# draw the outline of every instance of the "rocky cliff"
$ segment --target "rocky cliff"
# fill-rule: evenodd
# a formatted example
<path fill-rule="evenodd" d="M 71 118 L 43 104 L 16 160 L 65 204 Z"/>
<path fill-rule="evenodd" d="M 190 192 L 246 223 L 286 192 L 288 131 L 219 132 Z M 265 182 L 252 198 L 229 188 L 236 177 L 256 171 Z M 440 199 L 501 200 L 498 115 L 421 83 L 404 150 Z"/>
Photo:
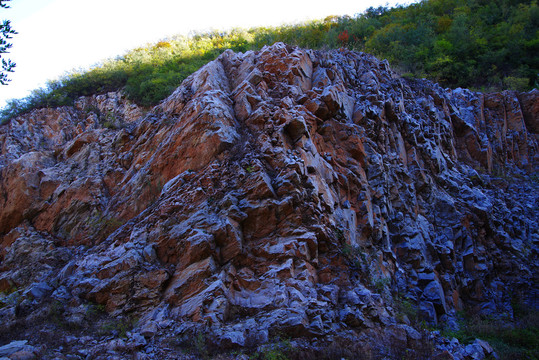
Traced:
<path fill-rule="evenodd" d="M 166 358 L 177 358 L 176 344 L 204 342 L 219 349 L 255 347 L 286 336 L 312 353 L 323 352 L 324 344 L 337 343 L 358 358 L 395 357 L 406 350 L 418 358 L 438 355 L 442 358 L 481 358 L 493 350 L 481 341 L 465 346 L 418 327 L 419 320 L 432 327 L 457 328 L 456 313 L 461 310 L 512 317 L 514 299 L 538 308 L 539 92 L 482 94 L 462 89 L 447 90 L 427 81 L 401 79 L 386 63 L 366 54 L 346 51 L 312 51 L 276 44 L 257 52 L 225 53 L 185 80 L 170 97 L 153 109 L 140 109 L 117 93 L 81 98 L 74 107 L 35 110 L 0 127 L 0 328 L 0 345 L 17 339 L 31 342 L 17 349 L 49 358 L 68 352 L 80 358 Z M 128 318 L 138 318 L 124 338 L 120 328 L 104 335 L 103 324 L 112 319 L 123 325 Z M 431 342 L 428 351 L 420 344 Z"/>

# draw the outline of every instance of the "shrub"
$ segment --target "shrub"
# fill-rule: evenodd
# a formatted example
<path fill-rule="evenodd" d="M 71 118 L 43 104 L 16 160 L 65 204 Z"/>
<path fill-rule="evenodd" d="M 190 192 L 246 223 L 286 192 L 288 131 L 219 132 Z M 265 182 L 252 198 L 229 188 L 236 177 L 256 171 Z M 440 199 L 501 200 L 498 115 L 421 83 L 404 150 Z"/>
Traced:
<path fill-rule="evenodd" d="M 395 297 L 393 303 L 395 308 L 397 320 L 403 322 L 407 319 L 411 324 L 416 325 L 419 323 L 419 313 L 417 308 L 410 299 L 401 297 Z"/>
<path fill-rule="evenodd" d="M 143 106 L 152 106 L 162 100 L 190 74 L 209 61 L 215 58 L 226 49 L 237 51 L 255 50 L 278 41 L 313 49 L 347 47 L 354 50 L 371 52 L 380 57 L 388 59 L 393 67 L 397 67 L 410 77 L 428 77 L 450 87 L 488 88 L 493 90 L 510 89 L 524 91 L 539 86 L 539 66 L 536 55 L 539 51 L 539 33 L 537 27 L 539 12 L 537 1 L 496 1 L 496 6 L 484 1 L 455 0 L 451 1 L 424 0 L 407 6 L 368 8 L 366 12 L 355 16 L 329 17 L 325 19 L 277 27 L 260 27 L 247 30 L 235 29 L 225 32 L 216 31 L 196 34 L 190 37 L 178 36 L 132 50 L 120 57 L 106 61 L 86 71 L 74 71 L 41 89 L 36 89 L 28 98 L 10 101 L 0 112 L 0 124 L 14 117 L 36 108 L 70 105 L 77 97 L 117 90 L 124 88 L 128 98 Z"/>
<path fill-rule="evenodd" d="M 138 319 L 134 317 L 122 317 L 124 318 L 110 319 L 103 322 L 97 331 L 99 335 L 104 336 L 110 336 L 110 335 L 122 338 L 126 337 L 128 332 L 136 326 Z"/>
<path fill-rule="evenodd" d="M 528 78 L 520 77 L 508 76 L 503 79 L 504 87 L 508 88 L 506 89 L 511 89 L 519 91 L 525 91 L 529 88 L 528 83 L 529 83 L 529 79 Z"/>

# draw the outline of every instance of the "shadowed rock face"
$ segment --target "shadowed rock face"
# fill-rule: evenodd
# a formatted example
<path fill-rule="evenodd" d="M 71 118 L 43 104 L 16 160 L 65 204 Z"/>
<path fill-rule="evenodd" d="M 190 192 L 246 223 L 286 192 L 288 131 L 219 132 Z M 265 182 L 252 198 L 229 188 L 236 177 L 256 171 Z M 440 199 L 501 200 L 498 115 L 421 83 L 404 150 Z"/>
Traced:
<path fill-rule="evenodd" d="M 86 301 L 102 304 L 112 314 L 138 313 L 141 327 L 208 326 L 222 346 L 264 342 L 275 333 L 322 337 L 352 330 L 352 334 L 398 330 L 410 339 L 414 334 L 399 326 L 393 298 L 407 297 L 430 323 L 450 321 L 456 311 L 468 306 L 488 315 L 510 311 L 511 294 L 521 294 L 525 301 L 537 299 L 537 283 L 539 126 L 539 92 L 481 94 L 462 89 L 448 90 L 423 80 L 403 80 L 386 63 L 369 55 L 345 51 L 309 51 L 277 44 L 259 51 L 236 54 L 229 50 L 185 80 L 169 98 L 146 114 L 117 93 L 80 99 L 74 108 L 39 109 L 0 128 L 0 290 L 31 289 L 73 305 Z M 13 321 L 5 313 L 3 322 Z"/>

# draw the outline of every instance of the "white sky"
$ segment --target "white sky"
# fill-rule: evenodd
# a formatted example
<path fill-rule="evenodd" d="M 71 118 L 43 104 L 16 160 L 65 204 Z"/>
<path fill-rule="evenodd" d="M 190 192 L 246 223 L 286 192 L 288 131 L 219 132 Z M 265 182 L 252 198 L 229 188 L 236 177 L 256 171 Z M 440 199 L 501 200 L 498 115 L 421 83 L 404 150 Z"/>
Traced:
<path fill-rule="evenodd" d="M 0 108 L 4 106 L 7 99 L 26 97 L 32 90 L 44 85 L 46 81 L 56 79 L 72 69 L 86 68 L 108 58 L 124 54 L 127 50 L 177 34 L 187 34 L 191 31 L 211 30 L 226 30 L 233 27 L 274 26 L 324 18 L 330 15 L 354 15 L 362 12 L 371 6 L 390 5 L 414 2 L 409 0 L 272 0 L 263 2 L 250 0 L 143 0 L 11 0 L 9 9 L 0 8 L 0 20 L 7 19 L 12 20 L 12 26 L 19 34 L 12 39 L 13 46 L 9 54 L 3 54 L 3 58 L 9 58 L 18 64 L 14 73 L 10 74 L 11 82 L 6 86 L 0 86 Z"/>

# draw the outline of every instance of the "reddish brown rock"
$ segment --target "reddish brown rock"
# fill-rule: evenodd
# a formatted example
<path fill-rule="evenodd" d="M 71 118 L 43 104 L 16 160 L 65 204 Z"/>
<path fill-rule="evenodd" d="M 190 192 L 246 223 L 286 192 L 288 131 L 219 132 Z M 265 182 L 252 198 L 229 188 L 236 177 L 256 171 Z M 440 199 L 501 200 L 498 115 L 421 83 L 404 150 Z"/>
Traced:
<path fill-rule="evenodd" d="M 145 333 L 156 334 L 156 322 L 186 332 L 206 325 L 219 339 L 217 343 L 241 346 L 277 334 L 317 336 L 383 334 L 382 328 L 404 347 L 421 339 L 416 331 L 399 323 L 394 294 L 408 297 L 433 323 L 454 317 L 455 311 L 472 306 L 483 311 L 503 311 L 511 301 L 505 294 L 536 290 L 537 221 L 537 183 L 530 180 L 538 169 L 537 92 L 481 94 L 462 89 L 446 90 L 426 81 L 400 79 L 385 63 L 369 55 L 345 51 L 312 51 L 276 44 L 258 51 L 238 54 L 228 51 L 186 79 L 166 100 L 146 113 L 116 93 L 79 99 L 75 107 L 37 110 L 0 127 L 0 291 L 14 285 L 23 291 L 35 283 L 45 283 L 66 305 L 95 301 L 113 315 L 134 314 L 141 317 Z"/>

